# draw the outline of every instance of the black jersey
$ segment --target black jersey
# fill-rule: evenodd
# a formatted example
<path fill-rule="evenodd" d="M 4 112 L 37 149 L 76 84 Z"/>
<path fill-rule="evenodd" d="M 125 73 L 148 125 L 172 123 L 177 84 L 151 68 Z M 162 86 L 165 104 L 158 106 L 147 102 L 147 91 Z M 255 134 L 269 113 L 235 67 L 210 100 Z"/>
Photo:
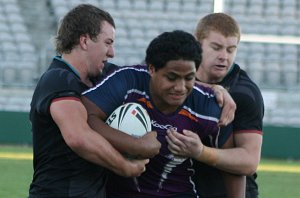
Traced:
<path fill-rule="evenodd" d="M 225 87 L 229 92 L 235 102 L 237 106 L 237 110 L 235 114 L 235 118 L 233 122 L 233 133 L 253 133 L 262 134 L 262 129 L 263 125 L 262 123 L 264 112 L 264 105 L 262 96 L 260 91 L 258 87 L 249 77 L 245 71 L 240 68 L 237 64 L 234 64 L 232 69 L 228 75 L 219 84 Z M 218 169 L 212 167 L 195 161 L 195 165 L 196 173 L 194 179 L 197 189 L 201 198 L 226 198 L 226 192 L 221 173 Z M 257 192 L 257 185 L 255 179 L 257 175 L 255 174 L 252 176 L 247 177 L 247 191 L 251 191 L 253 190 Z M 247 198 L 251 198 L 248 195 Z"/>
<path fill-rule="evenodd" d="M 34 159 L 33 161 L 34 173 L 32 182 L 30 186 L 29 195 L 30 198 L 37 197 L 105 197 L 106 172 L 103 167 L 90 163 L 79 156 L 70 149 L 65 142 L 58 127 L 51 117 L 49 110 L 50 105 L 53 100 L 62 100 L 66 98 L 76 100 L 80 100 L 81 93 L 89 88 L 83 83 L 82 83 L 79 76 L 72 66 L 62 60 L 61 57 L 55 57 L 52 62 L 48 70 L 41 77 L 34 92 L 31 104 L 30 116 L 30 120 L 32 124 L 33 148 Z"/>

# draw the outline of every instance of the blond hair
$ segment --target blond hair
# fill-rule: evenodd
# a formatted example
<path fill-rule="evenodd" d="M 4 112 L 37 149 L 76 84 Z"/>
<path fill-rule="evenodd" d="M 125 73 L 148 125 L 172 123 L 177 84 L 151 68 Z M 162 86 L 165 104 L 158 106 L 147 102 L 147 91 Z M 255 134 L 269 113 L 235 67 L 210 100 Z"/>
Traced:
<path fill-rule="evenodd" d="M 209 32 L 211 31 L 215 31 L 220 33 L 226 37 L 230 37 L 233 36 L 238 38 L 238 42 L 240 41 L 241 31 L 239 26 L 237 22 L 234 18 L 227 14 L 223 13 L 213 13 L 207 15 L 201 19 L 198 23 L 196 28 L 195 35 L 198 41 L 200 42 L 207 37 Z"/>

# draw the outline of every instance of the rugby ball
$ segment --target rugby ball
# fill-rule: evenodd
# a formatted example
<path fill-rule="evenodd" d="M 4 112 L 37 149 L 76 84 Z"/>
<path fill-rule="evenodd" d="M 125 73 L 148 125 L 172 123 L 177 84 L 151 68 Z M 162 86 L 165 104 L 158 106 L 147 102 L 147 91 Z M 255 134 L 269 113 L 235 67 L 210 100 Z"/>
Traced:
<path fill-rule="evenodd" d="M 107 118 L 106 123 L 107 124 L 113 128 L 117 129 L 128 134 L 132 136 L 139 137 L 143 136 L 145 134 L 150 131 L 151 131 L 151 121 L 149 116 L 147 112 L 140 104 L 136 103 L 127 103 L 125 104 L 120 106 L 112 112 L 110 116 Z"/>

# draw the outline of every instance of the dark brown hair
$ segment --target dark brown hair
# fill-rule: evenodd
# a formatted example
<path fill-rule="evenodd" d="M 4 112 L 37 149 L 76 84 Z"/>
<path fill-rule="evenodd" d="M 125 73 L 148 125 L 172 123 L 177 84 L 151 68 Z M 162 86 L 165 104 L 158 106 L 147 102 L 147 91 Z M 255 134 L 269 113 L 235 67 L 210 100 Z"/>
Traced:
<path fill-rule="evenodd" d="M 113 19 L 111 15 L 107 12 L 99 8 L 89 4 L 80 4 L 71 10 L 66 14 L 62 20 L 57 32 L 56 41 L 56 50 L 57 54 L 61 55 L 63 53 L 70 53 L 75 46 L 79 44 L 80 36 L 85 35 L 89 35 L 92 40 L 96 40 L 97 36 L 101 31 L 102 22 L 106 21 L 110 24 L 115 28 L 115 24 Z"/>

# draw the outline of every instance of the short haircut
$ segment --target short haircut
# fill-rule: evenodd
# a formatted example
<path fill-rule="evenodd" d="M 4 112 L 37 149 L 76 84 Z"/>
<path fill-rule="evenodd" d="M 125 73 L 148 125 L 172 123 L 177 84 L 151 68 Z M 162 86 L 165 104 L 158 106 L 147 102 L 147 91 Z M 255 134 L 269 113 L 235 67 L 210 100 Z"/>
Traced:
<path fill-rule="evenodd" d="M 179 30 L 174 30 L 176 31 L 162 33 L 151 41 L 146 51 L 146 56 L 145 61 L 148 66 L 152 64 L 156 71 L 166 66 L 167 62 L 174 60 L 186 60 L 195 62 L 196 69 L 198 69 L 202 59 L 202 51 L 199 43 L 192 34 Z"/>
<path fill-rule="evenodd" d="M 236 37 L 238 38 L 238 42 L 240 41 L 241 31 L 239 26 L 235 19 L 229 15 L 224 13 L 213 13 L 207 15 L 200 20 L 197 25 L 195 35 L 198 41 L 200 42 L 207 37 L 210 31 L 215 31 L 220 33 L 226 37 L 232 37 L 230 36 Z"/>
<path fill-rule="evenodd" d="M 92 40 L 96 41 L 98 35 L 101 31 L 102 23 L 105 21 L 112 25 L 115 29 L 115 24 L 113 19 L 111 15 L 107 12 L 99 8 L 89 4 L 80 4 L 68 12 L 64 17 L 61 22 L 57 32 L 56 40 L 56 50 L 57 54 L 70 53 L 74 47 L 78 45 L 79 43 L 80 36 L 85 35 L 89 35 Z"/>

